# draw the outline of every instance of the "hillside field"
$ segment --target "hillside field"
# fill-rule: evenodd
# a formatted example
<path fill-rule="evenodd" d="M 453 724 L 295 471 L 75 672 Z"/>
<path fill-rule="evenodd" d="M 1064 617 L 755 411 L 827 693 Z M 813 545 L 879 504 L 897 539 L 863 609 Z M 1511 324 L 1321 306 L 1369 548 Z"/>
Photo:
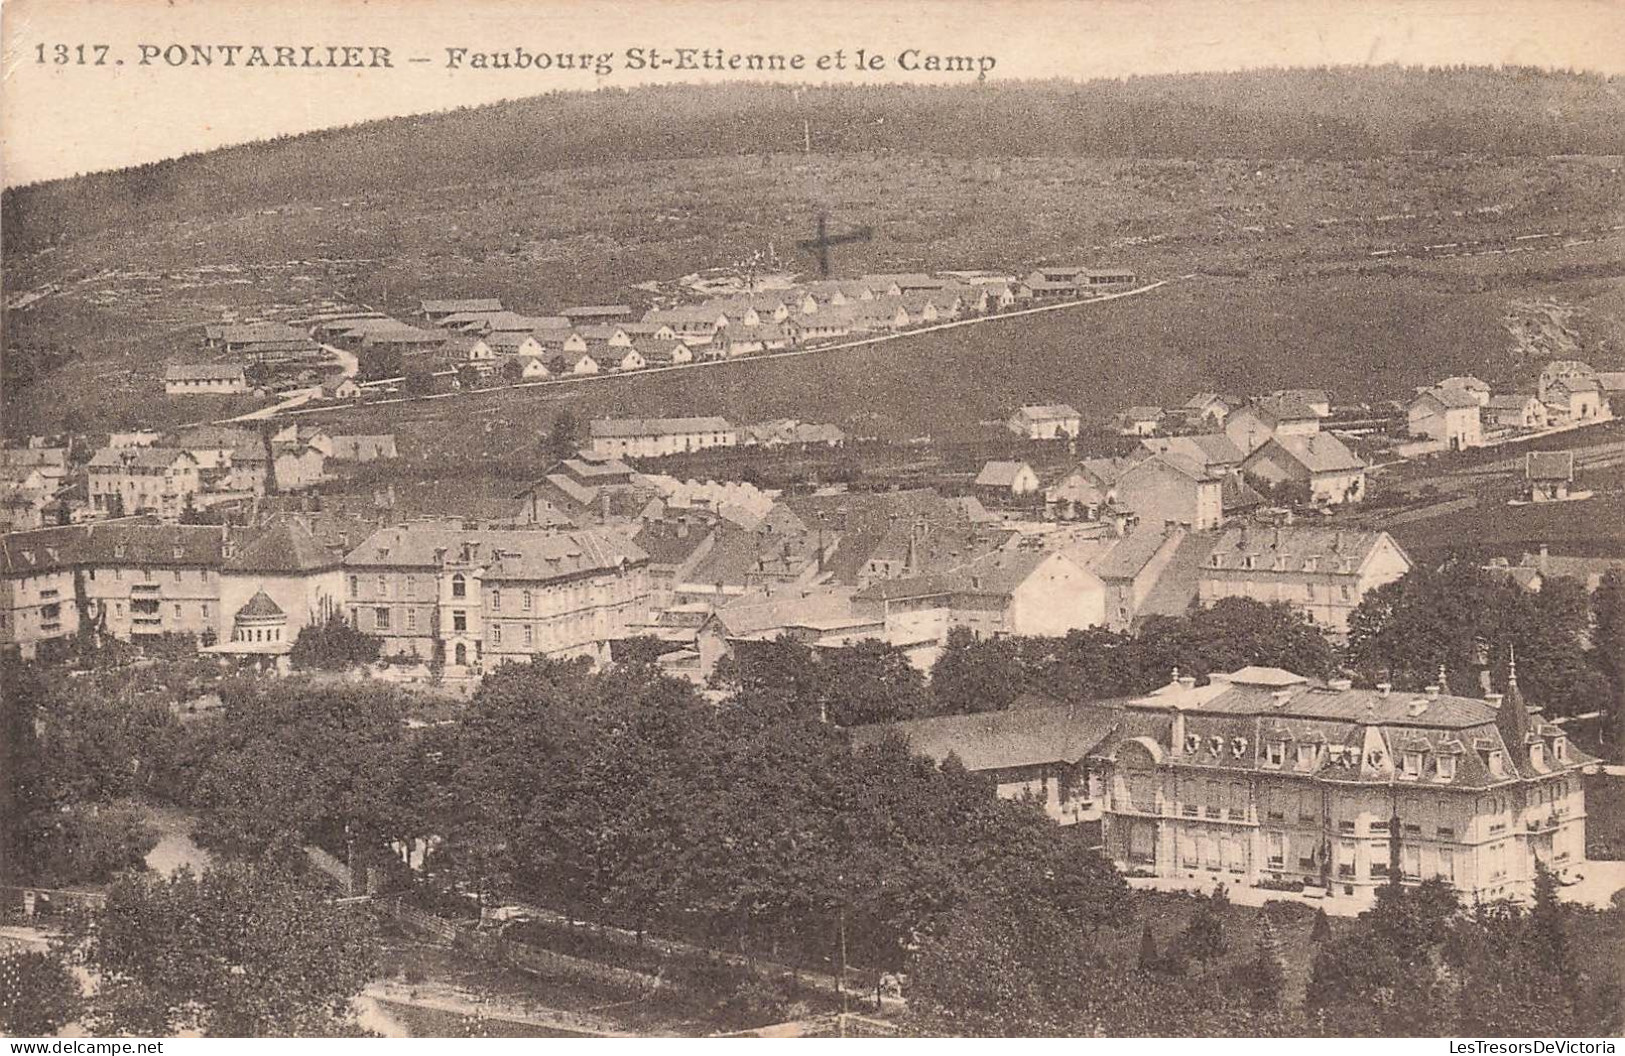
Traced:
<path fill-rule="evenodd" d="M 988 267 L 1022 273 L 1041 261 L 1124 266 L 1170 285 L 1142 298 L 835 354 L 414 407 L 376 419 L 427 448 L 479 447 L 466 422 L 493 421 L 492 446 L 550 420 L 556 403 L 595 413 L 723 413 L 748 421 L 779 415 L 838 422 L 861 436 L 963 436 L 1028 399 L 1064 399 L 1095 413 L 1134 403 L 1181 403 L 1193 388 L 1245 391 L 1314 384 L 1345 401 L 1400 396 L 1434 369 L 1494 370 L 1509 342 L 1500 322 L 1513 301 L 1595 299 L 1605 319 L 1585 322 L 1582 351 L 1603 360 L 1619 351 L 1621 295 L 1598 286 L 1625 274 L 1624 120 L 1614 82 L 1525 71 L 1410 71 L 1390 69 L 1269 72 L 1086 85 L 1036 84 L 985 91 L 880 89 L 819 94 L 811 155 L 780 134 L 801 124 L 782 91 L 681 89 L 552 96 L 244 146 L 121 172 L 8 190 L 4 197 L 6 434 L 173 425 L 220 412 L 161 392 L 164 365 L 197 360 L 202 323 L 225 316 L 286 318 L 334 303 L 362 303 L 407 319 L 421 297 L 496 295 L 518 311 L 543 314 L 571 303 L 650 300 L 638 284 L 666 281 L 772 249 L 791 270 L 808 266 L 793 250 L 825 213 L 834 227 L 872 226 L 873 240 L 838 250 L 837 273 Z"/>

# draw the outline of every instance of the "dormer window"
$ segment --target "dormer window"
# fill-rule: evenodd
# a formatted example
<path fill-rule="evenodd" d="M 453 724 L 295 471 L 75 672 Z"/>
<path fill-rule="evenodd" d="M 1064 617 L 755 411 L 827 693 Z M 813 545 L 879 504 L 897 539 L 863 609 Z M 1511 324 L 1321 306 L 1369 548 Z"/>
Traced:
<path fill-rule="evenodd" d="M 1297 768 L 1306 770 L 1313 766 L 1315 755 L 1315 748 L 1313 744 L 1300 742 L 1297 746 Z"/>
<path fill-rule="evenodd" d="M 1553 754 L 1557 761 L 1562 762 L 1568 762 L 1568 753 L 1566 736 L 1557 736 L 1553 742 Z"/>
<path fill-rule="evenodd" d="M 1255 568 L 1255 557 L 1251 554 L 1243 556 L 1243 567 L 1246 569 L 1251 569 Z"/>
<path fill-rule="evenodd" d="M 1443 755 L 1438 758 L 1437 765 L 1438 779 L 1442 781 L 1449 781 L 1455 779 L 1456 759 L 1454 755 Z"/>
<path fill-rule="evenodd" d="M 1539 767 L 1543 766 L 1545 762 L 1544 753 L 1544 744 L 1538 741 L 1529 744 L 1529 755 L 1531 763 L 1534 767 Z"/>
<path fill-rule="evenodd" d="M 1276 768 L 1283 766 L 1285 755 L 1285 741 L 1271 740 L 1266 745 L 1265 766 Z"/>
<path fill-rule="evenodd" d="M 1493 750 L 1489 753 L 1488 760 L 1488 768 L 1492 776 L 1499 778 L 1505 776 L 1505 762 L 1504 753 L 1499 750 Z"/>
<path fill-rule="evenodd" d="M 1422 768 L 1422 753 L 1418 751 L 1405 751 L 1402 756 L 1402 777 L 1414 779 L 1420 776 Z"/>
<path fill-rule="evenodd" d="M 451 593 L 454 598 L 461 598 L 466 597 L 466 580 L 462 573 L 457 573 L 452 577 L 451 586 Z"/>

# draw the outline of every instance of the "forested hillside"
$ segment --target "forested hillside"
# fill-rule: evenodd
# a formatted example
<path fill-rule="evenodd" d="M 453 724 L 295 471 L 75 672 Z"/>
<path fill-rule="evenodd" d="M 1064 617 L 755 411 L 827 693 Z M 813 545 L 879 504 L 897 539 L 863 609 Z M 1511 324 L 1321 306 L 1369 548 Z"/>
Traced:
<path fill-rule="evenodd" d="M 1378 67 L 1263 71 L 1072 82 L 1010 83 L 909 88 L 893 86 L 821 88 L 794 96 L 788 88 L 768 85 L 678 86 L 551 95 L 434 115 L 410 117 L 264 142 L 113 172 L 6 191 L 3 235 L 8 255 L 107 229 L 185 214 L 200 218 L 346 194 L 365 195 L 407 182 L 418 187 L 465 183 L 474 172 L 543 171 L 664 159 L 799 152 L 804 118 L 811 124 L 813 152 L 826 155 L 893 152 L 971 157 L 1356 159 L 1416 150 L 1499 155 L 1625 154 L 1625 104 L 1617 79 L 1524 69 Z"/>

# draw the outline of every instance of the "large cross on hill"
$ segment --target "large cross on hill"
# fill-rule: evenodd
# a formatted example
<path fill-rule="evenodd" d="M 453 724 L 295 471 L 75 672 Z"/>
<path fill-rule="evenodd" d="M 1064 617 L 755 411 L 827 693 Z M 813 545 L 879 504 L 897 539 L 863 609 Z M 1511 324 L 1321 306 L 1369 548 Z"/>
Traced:
<path fill-rule="evenodd" d="M 812 252 L 816 255 L 821 276 L 828 278 L 830 272 L 829 250 L 832 246 L 869 241 L 872 237 L 872 229 L 866 226 L 842 234 L 830 235 L 827 230 L 827 215 L 820 214 L 817 221 L 817 237 L 797 242 L 798 248 Z"/>

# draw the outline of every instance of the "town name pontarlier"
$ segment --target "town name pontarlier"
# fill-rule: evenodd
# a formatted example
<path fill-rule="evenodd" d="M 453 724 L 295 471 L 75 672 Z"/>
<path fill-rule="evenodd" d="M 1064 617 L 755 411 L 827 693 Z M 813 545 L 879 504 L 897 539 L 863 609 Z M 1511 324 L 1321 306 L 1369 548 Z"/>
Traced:
<path fill-rule="evenodd" d="M 308 45 L 216 44 L 177 43 L 159 44 L 137 44 L 140 66 L 200 67 L 213 66 L 267 68 L 341 68 L 364 69 L 395 68 L 390 47 L 371 45 Z"/>

